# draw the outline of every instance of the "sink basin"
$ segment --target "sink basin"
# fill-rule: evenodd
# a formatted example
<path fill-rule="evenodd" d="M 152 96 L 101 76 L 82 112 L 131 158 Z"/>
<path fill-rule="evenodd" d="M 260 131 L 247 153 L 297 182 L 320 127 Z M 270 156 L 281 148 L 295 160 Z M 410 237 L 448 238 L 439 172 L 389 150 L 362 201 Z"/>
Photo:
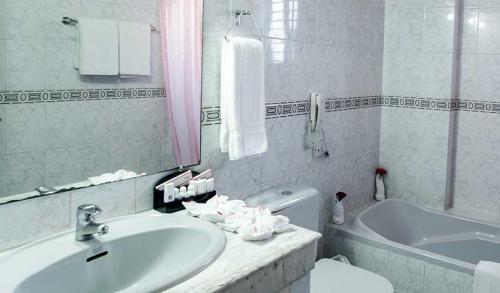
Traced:
<path fill-rule="evenodd" d="M 19 248 L 0 257 L 0 292 L 26 293 L 31 292 L 86 292 L 155 292 L 169 288 L 201 271 L 212 263 L 224 250 L 226 239 L 224 233 L 212 224 L 190 217 L 179 215 L 153 214 L 155 215 L 139 215 L 120 218 L 106 222 L 110 233 L 85 242 L 74 241 L 75 231 L 62 233 Z"/>

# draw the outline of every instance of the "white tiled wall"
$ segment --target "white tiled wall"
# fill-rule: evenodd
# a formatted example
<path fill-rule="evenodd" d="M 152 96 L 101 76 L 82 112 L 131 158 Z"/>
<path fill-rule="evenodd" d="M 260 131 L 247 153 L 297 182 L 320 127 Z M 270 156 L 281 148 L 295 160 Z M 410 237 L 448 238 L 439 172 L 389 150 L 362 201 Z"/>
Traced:
<path fill-rule="evenodd" d="M 205 0 L 204 30 L 203 99 L 204 106 L 218 105 L 220 93 L 220 49 L 222 38 L 231 18 L 229 11 L 238 8 L 248 8 L 254 11 L 259 28 L 263 35 L 266 51 L 266 102 L 306 100 L 309 92 L 316 91 L 328 97 L 380 96 L 381 92 L 383 32 L 384 9 L 382 0 L 369 1 L 289 0 L 251 0 L 245 1 Z M 304 183 L 318 188 L 324 195 L 321 219 L 322 232 L 329 221 L 331 196 L 338 191 L 346 191 L 349 195 L 346 204 L 349 209 L 363 205 L 372 199 L 374 192 L 374 170 L 379 162 L 380 107 L 331 112 L 325 115 L 325 134 L 331 157 L 326 160 L 313 160 L 311 153 L 302 147 L 307 115 L 266 120 L 270 145 L 269 153 L 233 162 L 221 154 L 218 145 L 219 129 L 218 125 L 202 127 L 202 164 L 198 169 L 211 168 L 215 169 L 216 185 L 219 192 L 242 198 L 263 189 L 286 183 Z M 70 227 L 76 205 L 83 200 L 92 201 L 103 206 L 106 216 L 122 215 L 152 208 L 152 186 L 160 175 L 144 177 L 122 183 L 108 185 L 72 192 L 69 197 L 62 195 L 55 198 L 65 205 L 66 212 L 51 230 L 40 227 L 40 219 L 47 216 L 38 202 L 46 199 L 38 199 L 1 206 L 5 210 L 34 205 L 34 210 L 29 217 L 25 217 L 23 212 L 0 212 L 5 218 L 1 222 L 22 230 L 15 233 L 11 230 L 1 231 L 10 239 L 1 248 L 25 242 Z M 86 0 L 87 5 L 95 4 L 103 8 L 103 13 L 108 13 L 108 3 Z M 246 18 L 241 29 L 251 29 Z M 39 231 L 34 236 L 32 230 Z"/>
<path fill-rule="evenodd" d="M 455 193 L 454 212 L 489 221 L 500 222 L 500 187 L 499 183 L 500 175 L 500 138 L 498 128 L 500 121 L 500 115 L 466 112 L 460 112 L 458 122 L 457 155 L 457 172 L 455 182 Z M 497 32 L 500 28 L 500 1 L 466 0 L 465 4 L 464 29 L 466 33 L 464 40 L 464 52 L 462 56 L 462 78 L 460 82 L 463 99 L 479 101 L 500 102 L 499 72 L 500 68 L 500 37 Z"/>
<path fill-rule="evenodd" d="M 385 16 L 383 96 L 402 96 L 450 99 L 452 71 L 453 32 L 454 26 L 454 1 L 406 1 L 392 0 L 386 2 Z M 382 107 L 380 146 L 380 164 L 388 169 L 387 190 L 389 196 L 403 198 L 435 208 L 444 209 L 447 163 L 449 112 Z"/>

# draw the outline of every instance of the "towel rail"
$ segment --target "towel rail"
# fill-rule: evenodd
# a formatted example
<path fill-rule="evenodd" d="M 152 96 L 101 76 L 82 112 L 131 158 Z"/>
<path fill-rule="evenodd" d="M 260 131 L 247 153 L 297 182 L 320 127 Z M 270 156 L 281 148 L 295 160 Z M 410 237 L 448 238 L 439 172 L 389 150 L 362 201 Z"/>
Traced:
<path fill-rule="evenodd" d="M 244 16 L 250 16 L 252 20 L 253 24 L 258 36 L 260 41 L 262 41 L 262 36 L 261 36 L 257 25 L 254 17 L 251 11 L 247 10 L 238 10 L 234 11 L 235 16 L 235 20 L 228 29 L 225 34 L 225 39 L 228 40 L 228 36 L 230 32 L 233 28 L 235 26 L 240 26 L 241 24 L 241 17 Z"/>
<path fill-rule="evenodd" d="M 78 20 L 68 17 L 63 17 L 62 19 L 62 23 L 66 25 L 74 25 L 78 24 Z M 152 31 L 158 31 L 158 30 L 155 26 L 151 25 L 150 24 L 151 30 Z"/>

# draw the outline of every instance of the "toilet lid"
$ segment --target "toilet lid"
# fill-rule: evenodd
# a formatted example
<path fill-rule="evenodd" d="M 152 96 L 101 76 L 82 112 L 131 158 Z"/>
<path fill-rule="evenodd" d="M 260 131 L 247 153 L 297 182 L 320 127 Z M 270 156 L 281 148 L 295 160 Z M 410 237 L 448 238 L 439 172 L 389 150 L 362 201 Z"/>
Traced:
<path fill-rule="evenodd" d="M 322 259 L 316 262 L 315 268 L 311 271 L 311 293 L 331 293 L 335 292 L 350 293 L 364 293 L 368 292 L 373 293 L 394 293 L 393 287 L 388 280 L 378 275 L 356 267 L 340 262 L 329 259 Z"/>

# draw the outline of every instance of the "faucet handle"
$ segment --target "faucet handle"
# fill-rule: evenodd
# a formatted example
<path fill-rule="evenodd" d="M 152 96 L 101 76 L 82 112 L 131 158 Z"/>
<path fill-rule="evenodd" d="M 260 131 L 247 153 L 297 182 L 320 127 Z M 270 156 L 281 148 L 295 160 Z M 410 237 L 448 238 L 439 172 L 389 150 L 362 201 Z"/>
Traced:
<path fill-rule="evenodd" d="M 102 209 L 98 206 L 94 204 L 83 204 L 78 207 L 77 212 L 78 214 L 82 214 L 82 213 L 86 215 L 93 216 L 97 215 L 102 213 Z"/>

